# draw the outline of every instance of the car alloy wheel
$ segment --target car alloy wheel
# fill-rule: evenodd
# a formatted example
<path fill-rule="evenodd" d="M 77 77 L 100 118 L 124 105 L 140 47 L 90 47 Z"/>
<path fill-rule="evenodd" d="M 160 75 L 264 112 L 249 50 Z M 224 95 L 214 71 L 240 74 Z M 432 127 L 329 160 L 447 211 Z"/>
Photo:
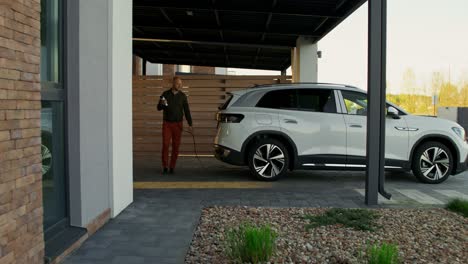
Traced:
<path fill-rule="evenodd" d="M 421 172 L 423 176 L 432 181 L 437 181 L 445 177 L 449 173 L 450 167 L 450 157 L 446 151 L 439 147 L 432 147 L 425 150 L 420 157 L 420 161 L 419 164 Z"/>
<path fill-rule="evenodd" d="M 261 177 L 268 178 L 272 178 L 280 174 L 284 170 L 285 166 L 285 156 L 281 148 L 276 145 L 272 144 L 265 144 L 258 147 L 253 157 L 253 165 L 255 170 Z"/>
<path fill-rule="evenodd" d="M 46 175 L 49 171 L 51 167 L 52 161 L 52 154 L 48 147 L 42 144 L 41 147 L 42 165 L 42 176 Z"/>

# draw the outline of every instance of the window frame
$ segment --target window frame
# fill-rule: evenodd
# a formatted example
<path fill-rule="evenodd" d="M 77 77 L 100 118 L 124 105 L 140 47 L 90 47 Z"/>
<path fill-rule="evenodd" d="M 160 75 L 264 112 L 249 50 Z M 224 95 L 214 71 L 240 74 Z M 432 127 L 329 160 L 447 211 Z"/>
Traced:
<path fill-rule="evenodd" d="M 59 14 L 58 15 L 57 37 L 58 58 L 58 81 L 42 80 L 41 78 L 40 83 L 41 102 L 58 102 L 62 104 L 62 127 L 61 140 L 63 144 L 62 148 L 63 152 L 63 185 L 62 187 L 65 195 L 65 202 L 63 200 L 65 217 L 47 228 L 44 225 L 44 235 L 46 240 L 51 237 L 57 234 L 67 226 L 70 226 L 70 197 L 69 174 L 69 162 L 68 127 L 68 90 L 66 86 L 68 80 L 67 75 L 67 68 L 66 66 L 68 62 L 67 57 L 67 20 L 68 0 L 57 0 Z"/>

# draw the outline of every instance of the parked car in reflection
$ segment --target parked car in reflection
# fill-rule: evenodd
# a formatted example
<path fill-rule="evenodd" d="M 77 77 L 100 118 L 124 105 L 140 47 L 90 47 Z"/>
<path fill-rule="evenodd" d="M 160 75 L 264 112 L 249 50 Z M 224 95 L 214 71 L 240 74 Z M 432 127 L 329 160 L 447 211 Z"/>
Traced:
<path fill-rule="evenodd" d="M 41 145 L 42 167 L 42 175 L 44 179 L 50 178 L 50 171 L 52 164 L 52 116 L 52 108 L 43 108 L 41 111 L 41 137 L 42 141 Z"/>

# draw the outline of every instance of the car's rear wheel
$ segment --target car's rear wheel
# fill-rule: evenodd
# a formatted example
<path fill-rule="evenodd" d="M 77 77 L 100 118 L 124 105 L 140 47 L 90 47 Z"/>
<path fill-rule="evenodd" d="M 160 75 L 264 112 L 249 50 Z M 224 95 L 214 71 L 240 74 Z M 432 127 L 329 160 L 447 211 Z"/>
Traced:
<path fill-rule="evenodd" d="M 445 145 L 441 143 L 437 142 L 427 142 L 420 146 L 415 152 L 413 157 L 412 166 L 412 170 L 415 175 L 421 182 L 433 184 L 440 183 L 444 181 L 448 178 L 452 171 L 454 166 L 454 162 L 452 154 L 449 148 Z"/>
<path fill-rule="evenodd" d="M 274 181 L 284 176 L 288 169 L 289 159 L 289 155 L 285 146 L 280 141 L 273 139 L 265 138 L 267 139 L 262 139 L 253 144 L 249 150 L 248 155 L 248 163 L 252 174 L 258 179 L 266 181 Z"/>

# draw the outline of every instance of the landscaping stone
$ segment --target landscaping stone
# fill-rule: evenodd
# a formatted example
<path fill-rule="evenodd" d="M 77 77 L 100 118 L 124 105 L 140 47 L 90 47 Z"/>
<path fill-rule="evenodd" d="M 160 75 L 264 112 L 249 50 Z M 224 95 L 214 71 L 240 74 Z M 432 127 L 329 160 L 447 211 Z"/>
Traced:
<path fill-rule="evenodd" d="M 322 214 L 328 209 L 324 208 L 263 208 L 241 207 L 220 207 L 216 206 L 203 209 L 199 225 L 194 235 L 192 243 L 186 258 L 186 263 L 230 263 L 224 252 L 224 231 L 247 221 L 257 225 L 269 224 L 278 234 L 276 255 L 271 259 L 271 263 L 363 263 L 368 245 L 384 242 L 398 244 L 400 258 L 403 263 L 467 263 L 468 255 L 467 247 L 468 243 L 468 219 L 443 209 L 375 209 L 379 216 L 375 221 L 377 227 L 376 231 L 360 231 L 338 225 L 322 226 L 307 230 L 306 226 L 309 222 L 303 216 Z"/>

